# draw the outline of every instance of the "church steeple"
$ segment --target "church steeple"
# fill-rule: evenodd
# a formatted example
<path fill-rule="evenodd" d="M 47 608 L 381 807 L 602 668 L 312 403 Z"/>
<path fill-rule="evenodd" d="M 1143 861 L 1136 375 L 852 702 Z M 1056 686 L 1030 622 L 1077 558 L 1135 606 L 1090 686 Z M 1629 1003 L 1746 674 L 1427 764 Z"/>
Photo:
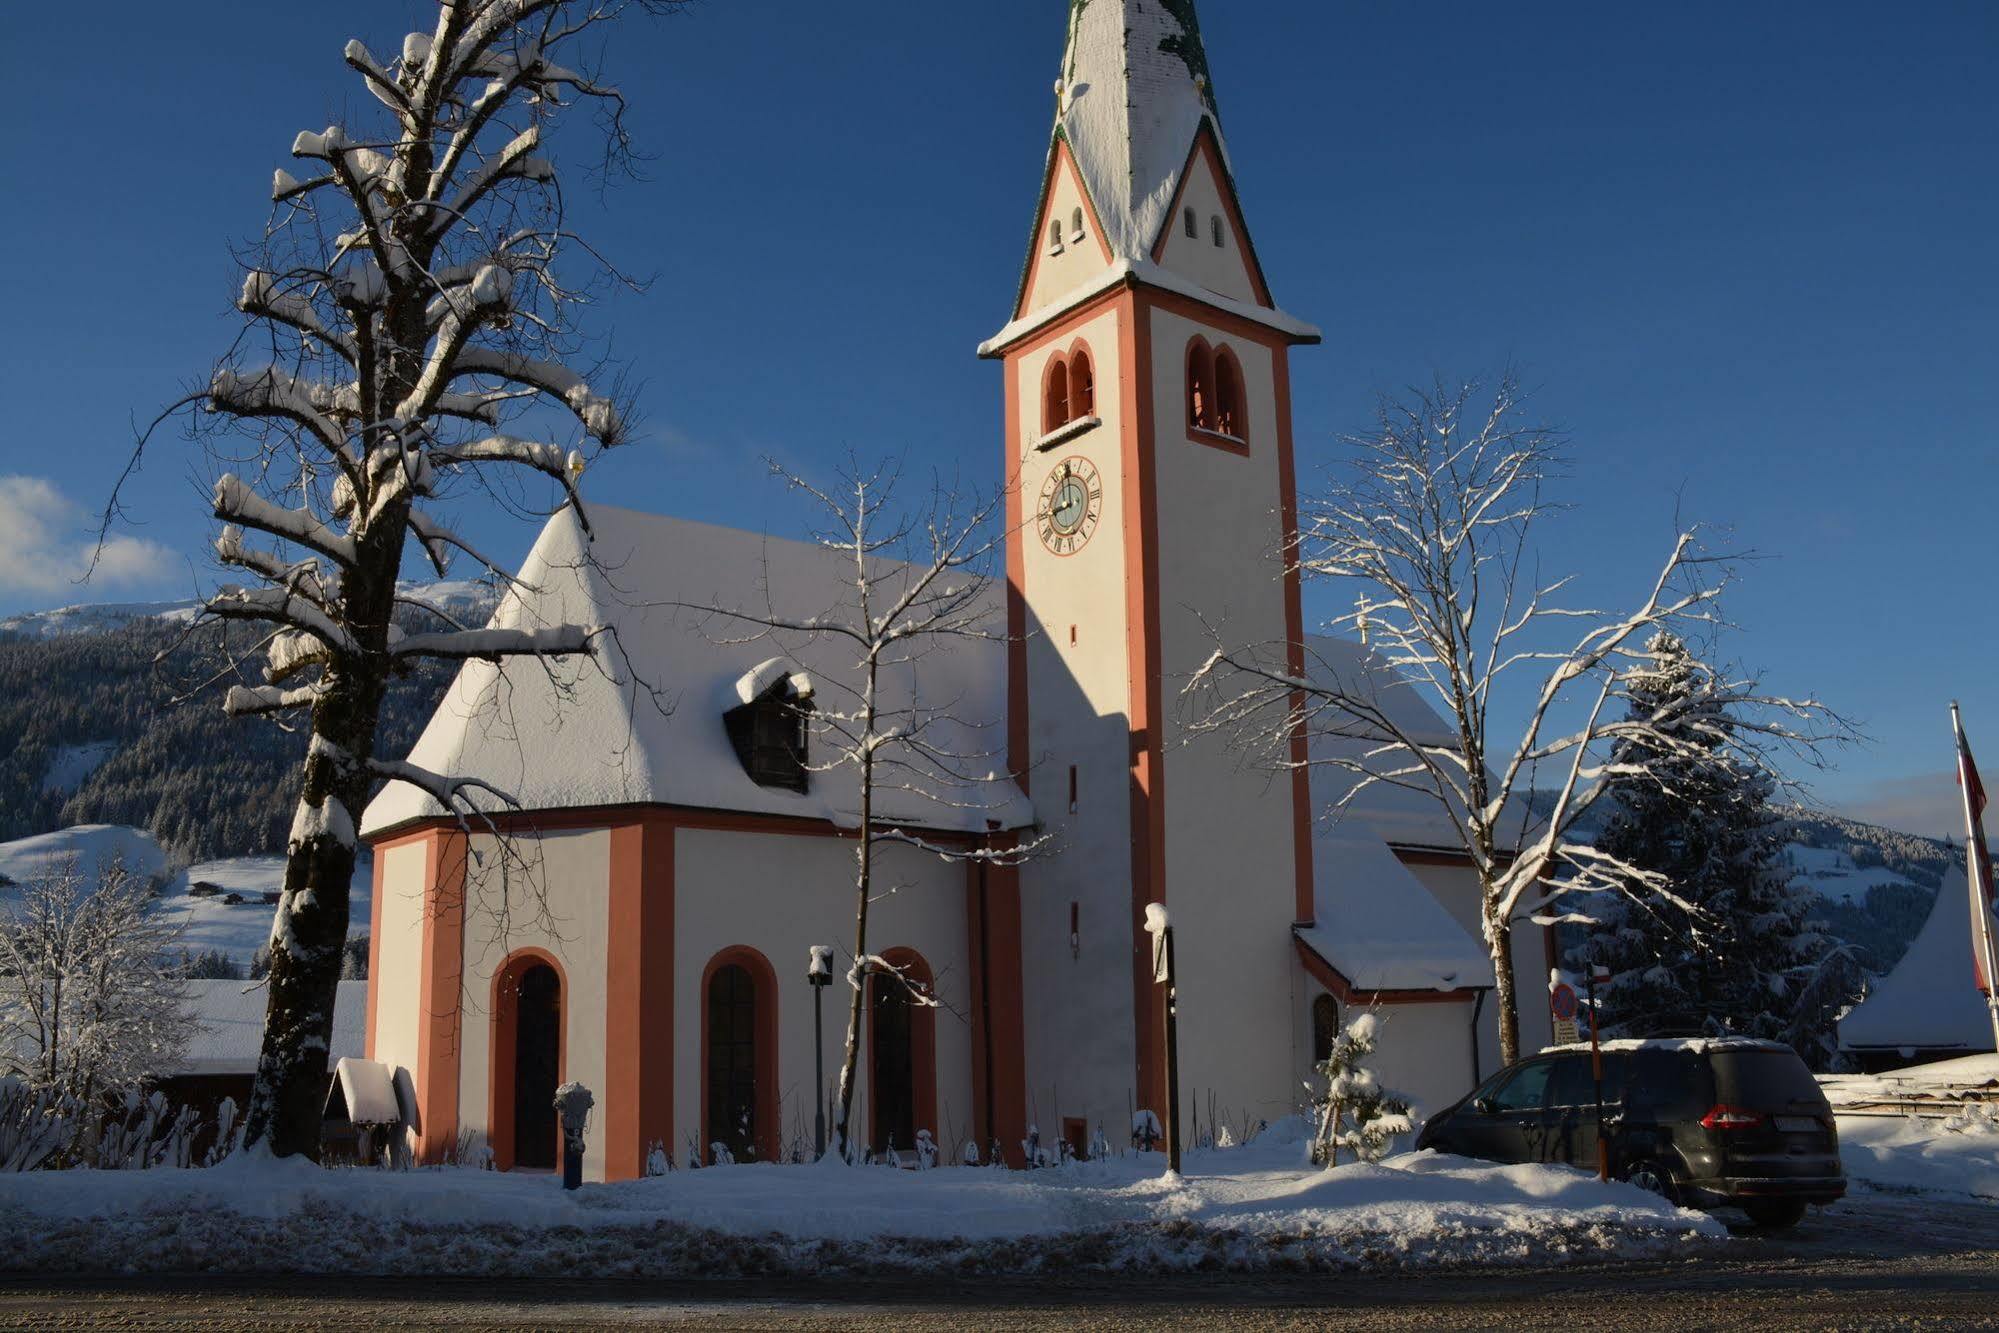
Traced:
<path fill-rule="evenodd" d="M 1056 136 L 1068 144 L 1115 258 L 1147 262 L 1169 221 L 1168 214 L 1201 125 L 1212 126 L 1219 149 L 1221 137 L 1212 82 L 1193 0 L 1072 0 L 1068 40 L 1057 85 Z"/>

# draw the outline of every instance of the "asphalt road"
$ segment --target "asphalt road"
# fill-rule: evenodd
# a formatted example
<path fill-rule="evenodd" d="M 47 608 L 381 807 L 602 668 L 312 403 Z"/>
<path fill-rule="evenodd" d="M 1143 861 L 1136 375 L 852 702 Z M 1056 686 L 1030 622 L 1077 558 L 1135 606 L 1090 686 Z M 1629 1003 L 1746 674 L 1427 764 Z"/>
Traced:
<path fill-rule="evenodd" d="M 1544 1270 L 1389 1276 L 1122 1278 L 753 1283 L 519 1283 L 360 1278 L 185 1278 L 17 1279 L 0 1285 L 0 1328 L 347 1329 L 351 1328 L 574 1329 L 646 1327 L 970 1330 L 1213 1328 L 1507 1329 L 1680 1329 L 1999 1328 L 1999 1208 L 1870 1195 L 1813 1218 L 1781 1238 L 1743 1235 L 1727 1246 L 1685 1260 Z"/>

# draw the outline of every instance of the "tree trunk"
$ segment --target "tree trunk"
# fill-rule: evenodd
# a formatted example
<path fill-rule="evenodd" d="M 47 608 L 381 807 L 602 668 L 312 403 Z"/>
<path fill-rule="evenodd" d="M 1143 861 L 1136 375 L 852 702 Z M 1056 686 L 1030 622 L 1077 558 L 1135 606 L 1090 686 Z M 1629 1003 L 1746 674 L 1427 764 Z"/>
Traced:
<path fill-rule="evenodd" d="M 872 780 L 877 668 L 871 651 L 867 664 L 863 702 L 863 748 L 860 761 L 860 812 L 857 875 L 857 902 L 854 953 L 857 981 L 853 988 L 834 1119 L 834 1149 L 842 1161 L 850 1161 L 850 1119 L 857 1071 L 861 1028 L 869 979 L 867 937 L 872 871 Z"/>
<path fill-rule="evenodd" d="M 1496 1002 L 1501 1064 L 1510 1064 L 1519 1057 L 1518 1001 L 1515 984 L 1510 922 L 1488 920 L 1488 928 L 1491 933 L 1491 951 L 1495 970 Z"/>

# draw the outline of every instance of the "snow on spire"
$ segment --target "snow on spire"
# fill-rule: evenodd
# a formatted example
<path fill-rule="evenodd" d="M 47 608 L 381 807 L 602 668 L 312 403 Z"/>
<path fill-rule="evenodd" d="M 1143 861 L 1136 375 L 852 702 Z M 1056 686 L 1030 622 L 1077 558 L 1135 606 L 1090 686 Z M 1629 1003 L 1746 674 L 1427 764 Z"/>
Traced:
<path fill-rule="evenodd" d="M 1071 0 L 1068 43 L 1057 85 L 1057 133 L 1068 142 L 1115 257 L 1143 262 L 1168 221 L 1167 214 L 1201 122 L 1207 118 L 1220 141 L 1219 119 L 1193 0 Z"/>

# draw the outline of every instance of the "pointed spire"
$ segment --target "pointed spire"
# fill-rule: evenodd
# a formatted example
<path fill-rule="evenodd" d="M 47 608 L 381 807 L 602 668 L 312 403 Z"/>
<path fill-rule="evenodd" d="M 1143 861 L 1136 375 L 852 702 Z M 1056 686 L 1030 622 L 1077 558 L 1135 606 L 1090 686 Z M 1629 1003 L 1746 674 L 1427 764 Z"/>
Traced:
<path fill-rule="evenodd" d="M 1057 133 L 1068 143 L 1115 256 L 1135 261 L 1150 259 L 1202 120 L 1210 121 L 1220 142 L 1219 120 L 1193 0 L 1070 0 L 1069 38 L 1057 86 Z"/>

